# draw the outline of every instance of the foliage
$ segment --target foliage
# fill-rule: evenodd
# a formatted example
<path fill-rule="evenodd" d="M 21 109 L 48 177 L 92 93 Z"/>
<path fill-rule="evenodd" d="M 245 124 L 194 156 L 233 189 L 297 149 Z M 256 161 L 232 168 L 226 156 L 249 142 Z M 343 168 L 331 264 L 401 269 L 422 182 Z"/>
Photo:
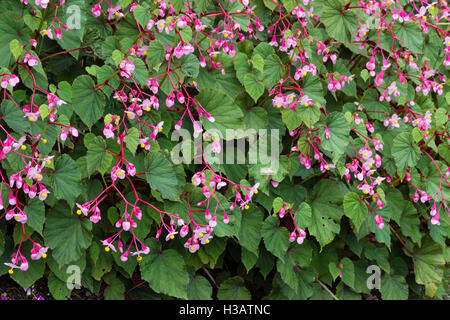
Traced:
<path fill-rule="evenodd" d="M 286 0 L 156 0 L 102 0 L 97 3 L 80 0 L 0 1 L 0 82 L 2 89 L 0 120 L 1 156 L 0 275 L 8 274 L 25 289 L 44 276 L 48 279 L 49 289 L 56 299 L 66 299 L 72 291 L 66 287 L 68 266 L 78 266 L 84 288 L 107 299 L 142 298 L 217 299 L 366 299 L 375 294 L 381 299 L 446 298 L 450 191 L 449 102 L 450 33 L 446 30 L 450 8 L 445 0 L 426 5 L 426 1 Z M 367 288 L 368 267 L 374 265 L 381 269 L 380 290 Z"/>

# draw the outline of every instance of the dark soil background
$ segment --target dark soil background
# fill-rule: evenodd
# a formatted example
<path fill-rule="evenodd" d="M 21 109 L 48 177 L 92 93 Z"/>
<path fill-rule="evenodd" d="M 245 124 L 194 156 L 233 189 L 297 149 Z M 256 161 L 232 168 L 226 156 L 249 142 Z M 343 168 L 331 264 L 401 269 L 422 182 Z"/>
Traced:
<path fill-rule="evenodd" d="M 0 277 L 0 297 L 6 296 L 7 300 L 38 300 L 39 297 L 42 297 L 46 300 L 55 300 L 50 293 L 47 286 L 47 280 L 44 278 L 39 279 L 31 288 L 31 294 L 27 296 L 27 292 L 14 281 L 7 275 L 5 275 Z M 69 300 L 99 300 L 99 298 L 93 295 L 86 296 L 86 289 L 81 289 L 79 290 L 73 290 L 73 291 Z"/>

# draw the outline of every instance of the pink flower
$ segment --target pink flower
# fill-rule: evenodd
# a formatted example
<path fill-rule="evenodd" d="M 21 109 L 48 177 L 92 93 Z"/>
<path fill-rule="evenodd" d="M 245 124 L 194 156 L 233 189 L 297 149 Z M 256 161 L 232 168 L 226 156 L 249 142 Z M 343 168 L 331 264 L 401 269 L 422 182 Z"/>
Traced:
<path fill-rule="evenodd" d="M 131 163 L 128 163 L 126 167 L 127 172 L 130 176 L 134 176 L 136 174 L 136 170 L 135 166 Z"/>
<path fill-rule="evenodd" d="M 303 243 L 305 238 L 306 238 L 306 232 L 302 229 L 298 229 L 299 235 L 297 239 L 297 242 L 299 245 Z"/>
<path fill-rule="evenodd" d="M 330 131 L 326 125 L 324 130 L 325 134 L 325 138 L 328 139 L 330 138 Z"/>
<path fill-rule="evenodd" d="M 102 10 L 100 3 L 96 3 L 98 4 L 94 5 L 91 11 L 94 18 L 98 18 L 101 14 L 101 8 Z"/>
<path fill-rule="evenodd" d="M 215 153 L 220 153 L 221 151 L 221 143 L 218 141 L 213 141 L 213 143 L 211 145 L 211 150 Z"/>
<path fill-rule="evenodd" d="M 60 133 L 60 138 L 63 142 L 64 141 L 67 139 L 68 135 L 67 131 L 63 128 Z"/>
<path fill-rule="evenodd" d="M 381 231 L 384 227 L 384 225 L 382 217 L 377 214 L 376 216 L 375 214 L 375 222 L 376 224 L 379 228 Z"/>

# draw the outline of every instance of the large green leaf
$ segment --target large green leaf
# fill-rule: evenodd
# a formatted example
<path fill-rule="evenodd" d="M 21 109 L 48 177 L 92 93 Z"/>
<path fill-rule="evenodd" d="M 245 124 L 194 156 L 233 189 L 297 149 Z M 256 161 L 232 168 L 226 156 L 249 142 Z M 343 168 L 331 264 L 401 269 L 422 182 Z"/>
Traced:
<path fill-rule="evenodd" d="M 15 105 L 12 101 L 8 100 L 3 100 L 1 106 L 3 118 L 6 122 L 10 128 L 17 132 L 28 132 L 30 129 L 30 122 L 24 115 L 24 114 L 19 107 Z"/>
<path fill-rule="evenodd" d="M 42 232 L 45 219 L 45 207 L 43 202 L 36 198 L 30 200 L 29 205 L 27 206 L 23 209 L 27 214 L 27 224 L 30 226 L 40 234 L 42 235 Z"/>
<path fill-rule="evenodd" d="M 83 249 L 87 249 L 90 245 L 92 240 L 92 233 L 91 235 L 92 224 L 88 219 L 80 217 L 72 213 L 69 207 L 62 202 L 57 202 L 57 204 L 52 208 L 48 210 L 48 214 L 45 225 L 44 234 L 45 244 L 52 249 L 52 255 L 57 262 L 61 265 L 66 265 L 77 260 L 81 257 Z"/>
<path fill-rule="evenodd" d="M 8 67 L 12 56 L 9 45 L 10 42 L 15 39 L 18 39 L 22 45 L 26 43 L 30 37 L 28 30 L 24 28 L 23 18 L 19 15 L 13 12 L 5 12 L 0 15 L 0 43 L 4 44 L 0 48 L 0 67 Z"/>
<path fill-rule="evenodd" d="M 325 133 L 325 127 L 321 127 L 320 133 L 321 145 L 322 148 L 330 152 L 334 158 L 341 155 L 345 153 L 346 148 L 349 143 L 349 127 L 344 115 L 341 113 L 333 113 L 329 114 L 326 120 L 326 126 L 330 132 L 329 138 L 326 138 Z"/>
<path fill-rule="evenodd" d="M 391 152 L 397 166 L 399 172 L 404 172 L 407 167 L 412 167 L 416 165 L 420 157 L 420 149 L 414 141 L 412 136 L 407 132 L 403 132 L 398 135 L 394 138 Z"/>
<path fill-rule="evenodd" d="M 239 238 L 239 243 L 244 247 L 258 256 L 259 243 L 261 239 L 261 230 L 263 223 L 263 219 L 264 215 L 260 210 L 256 209 L 251 209 L 243 212 L 241 222 L 238 238 Z"/>
<path fill-rule="evenodd" d="M 113 157 L 110 153 L 106 152 L 106 143 L 102 137 L 97 136 L 89 140 L 86 146 L 88 150 L 86 154 L 87 166 L 88 173 L 90 174 L 97 170 L 102 174 L 104 174 L 112 163 Z"/>
<path fill-rule="evenodd" d="M 163 198 L 175 201 L 179 200 L 178 198 L 181 192 L 181 186 L 180 186 L 176 175 L 176 171 L 165 153 L 160 151 L 158 152 L 150 151 L 145 159 L 146 175 L 146 179 L 150 184 L 150 186 L 160 192 Z"/>
<path fill-rule="evenodd" d="M 368 213 L 368 209 L 366 205 L 359 195 L 353 192 L 352 192 L 345 195 L 343 202 L 343 204 L 345 215 L 351 219 L 357 229 L 359 229 L 362 224 L 366 218 Z"/>
<path fill-rule="evenodd" d="M 338 0 L 324 0 L 323 3 L 321 21 L 325 24 L 328 34 L 333 38 L 340 42 L 349 43 L 353 32 L 358 26 L 358 20 L 353 10 L 344 10 L 344 5 L 348 1 Z"/>
<path fill-rule="evenodd" d="M 381 282 L 380 291 L 382 295 L 382 300 L 408 300 L 408 286 L 403 276 L 396 275 L 392 275 L 386 274 L 382 277 Z"/>
<path fill-rule="evenodd" d="M 151 251 L 149 255 L 142 260 L 141 267 L 141 275 L 144 280 L 148 281 L 150 286 L 155 292 L 165 294 L 179 298 L 187 299 L 187 288 L 189 281 L 189 276 L 185 268 L 185 263 L 182 256 L 176 251 L 172 249 L 168 249 L 161 252 L 157 252 Z"/>
<path fill-rule="evenodd" d="M 85 75 L 81 75 L 74 80 L 72 87 L 72 103 L 74 107 L 74 110 L 81 119 L 88 127 L 92 127 L 92 125 L 102 117 L 105 106 L 105 98 L 101 91 L 94 88 L 95 84 L 91 77 Z"/>
<path fill-rule="evenodd" d="M 235 137 L 227 137 L 226 132 L 227 129 L 235 130 L 240 129 L 244 129 L 243 114 L 240 108 L 234 104 L 230 97 L 221 91 L 212 89 L 208 89 L 202 91 L 196 98 L 206 110 L 209 114 L 213 116 L 215 121 L 211 122 L 204 117 L 201 118 L 202 124 L 206 130 L 219 130 L 225 140 L 229 140 Z"/>
<path fill-rule="evenodd" d="M 245 75 L 244 80 L 243 80 L 245 88 L 247 92 L 252 98 L 256 103 L 258 99 L 264 92 L 264 85 L 258 80 L 254 74 L 250 73 Z"/>
<path fill-rule="evenodd" d="M 273 216 L 269 216 L 264 222 L 262 230 L 262 234 L 266 248 L 273 254 L 281 260 L 284 261 L 284 256 L 287 249 L 289 245 L 289 233 L 287 229 L 279 226 L 279 219 Z"/>
<path fill-rule="evenodd" d="M 81 175 L 77 168 L 75 161 L 68 155 L 64 154 L 61 158 L 58 158 L 55 162 L 55 170 L 53 174 L 52 185 L 55 197 L 58 199 L 63 199 L 67 201 L 72 207 L 76 198 L 81 192 Z"/>
<path fill-rule="evenodd" d="M 443 277 L 445 261 L 442 247 L 438 244 L 434 242 L 427 236 L 422 243 L 422 247 L 415 250 L 414 253 L 414 273 L 416 278 L 416 282 L 425 286 L 425 291 L 427 296 L 433 297 L 442 281 Z"/>
<path fill-rule="evenodd" d="M 220 286 L 217 295 L 219 300 L 251 300 L 251 295 L 248 289 L 244 286 L 244 282 L 242 278 L 238 276 L 225 280 Z"/>
<path fill-rule="evenodd" d="M 200 275 L 195 275 L 190 277 L 189 283 L 187 287 L 187 296 L 189 300 L 211 300 L 212 298 L 212 289 L 211 285 L 208 280 L 204 277 Z"/>
<path fill-rule="evenodd" d="M 312 195 L 312 214 L 311 225 L 309 228 L 310 233 L 318 240 L 322 248 L 333 240 L 335 236 L 340 230 L 340 220 L 343 214 L 343 211 L 341 206 L 343 195 L 338 183 L 334 181 L 321 180 L 318 184 L 315 185 Z"/>

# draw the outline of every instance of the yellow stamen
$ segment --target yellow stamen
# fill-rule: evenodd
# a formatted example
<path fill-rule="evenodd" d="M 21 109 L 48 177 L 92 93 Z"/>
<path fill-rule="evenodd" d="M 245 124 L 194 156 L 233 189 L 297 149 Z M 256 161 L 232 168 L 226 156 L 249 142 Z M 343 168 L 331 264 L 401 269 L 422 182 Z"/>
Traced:
<path fill-rule="evenodd" d="M 199 237 L 202 238 L 203 238 L 204 234 L 203 233 L 199 233 Z"/>
<path fill-rule="evenodd" d="M 34 121 L 34 117 L 31 116 L 27 119 L 29 119 L 29 121 Z"/>
<path fill-rule="evenodd" d="M 21 148 L 21 150 L 26 150 L 26 146 L 24 145 L 22 145 Z"/>
<path fill-rule="evenodd" d="M 142 260 L 142 257 L 140 256 L 138 256 L 137 259 L 138 262 Z"/>
<path fill-rule="evenodd" d="M 105 252 L 109 252 L 110 250 L 110 248 L 109 247 L 105 247 Z"/>
<path fill-rule="evenodd" d="M 81 215 L 82 213 L 83 212 L 79 209 L 76 211 L 77 215 Z"/>
<path fill-rule="evenodd" d="M 9 271 L 8 269 L 8 273 L 11 275 L 15 273 L 14 272 L 11 268 Z"/>
<path fill-rule="evenodd" d="M 45 252 L 42 256 L 42 258 L 46 259 L 47 258 L 47 254 Z"/>
<path fill-rule="evenodd" d="M 47 143 L 47 139 L 43 139 L 44 140 L 42 141 L 45 145 Z"/>

